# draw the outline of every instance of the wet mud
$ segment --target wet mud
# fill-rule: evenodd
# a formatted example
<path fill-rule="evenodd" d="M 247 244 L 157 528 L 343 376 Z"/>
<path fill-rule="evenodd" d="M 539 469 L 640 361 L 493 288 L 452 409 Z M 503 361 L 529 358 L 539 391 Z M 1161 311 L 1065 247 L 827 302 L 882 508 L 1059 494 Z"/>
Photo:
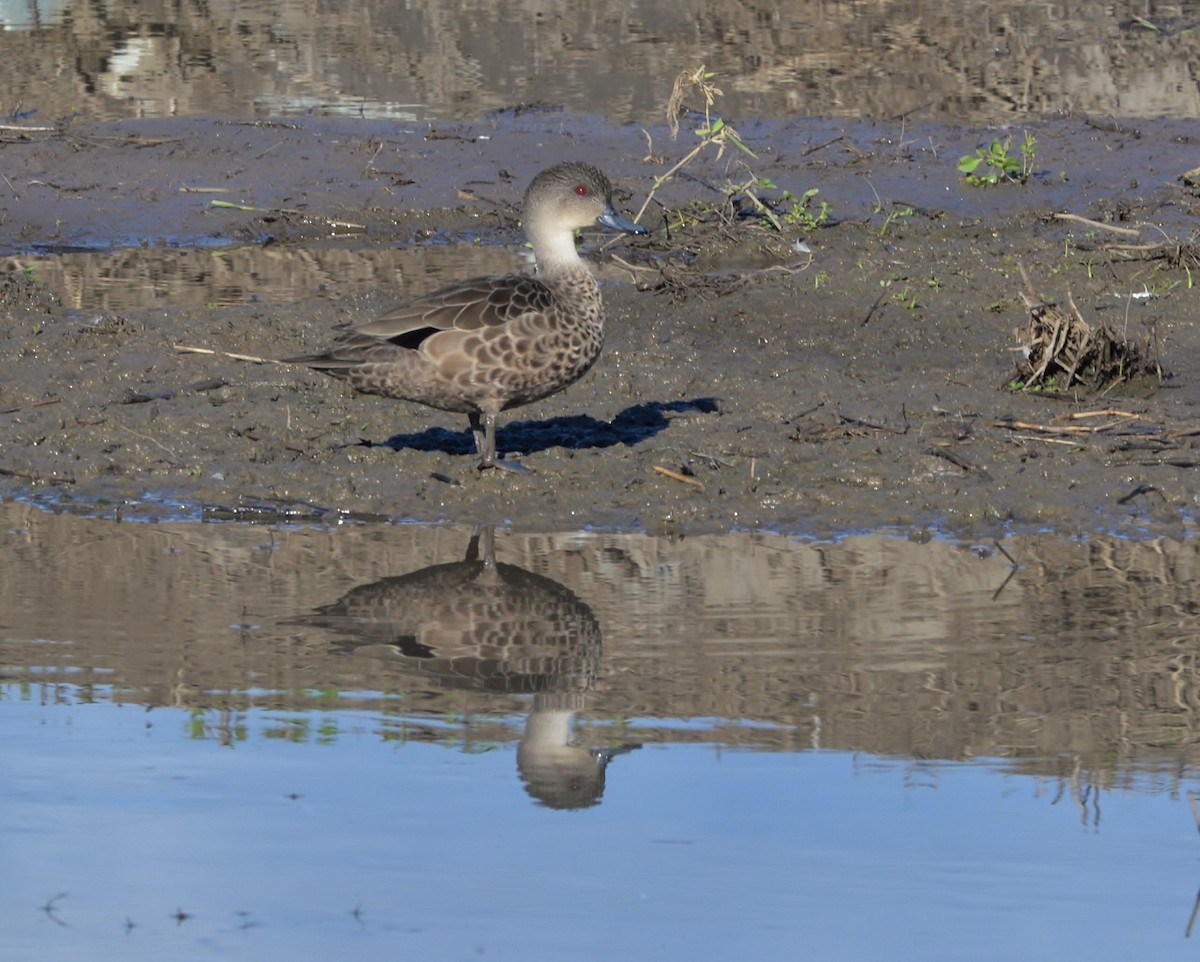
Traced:
<path fill-rule="evenodd" d="M 1194 166 L 1194 122 L 1113 123 L 1076 118 L 1032 124 L 1038 159 L 1028 183 L 968 187 L 954 162 L 997 136 L 997 131 L 802 120 L 738 126 L 757 157 L 708 151 L 656 193 L 644 216 L 650 239 L 582 238 L 602 280 L 609 319 L 605 353 L 585 379 L 556 396 L 507 414 L 497 437 L 501 451 L 522 453 L 534 473 L 477 472 L 465 417 L 365 395 L 302 369 L 229 357 L 278 358 L 323 348 L 337 324 L 360 323 L 436 281 L 402 275 L 369 290 L 320 281 L 300 298 L 107 309 L 47 285 L 21 260 L 31 253 L 141 246 L 147 273 L 198 246 L 312 253 L 481 244 L 519 270 L 524 263 L 517 205 L 529 177 L 554 161 L 587 157 L 610 173 L 624 211 L 637 212 L 654 181 L 691 147 L 659 128 L 607 127 L 592 118 L 505 111 L 482 123 L 410 127 L 372 121 L 227 122 L 201 119 L 126 122 L 2 137 L 0 160 L 7 181 L 0 235 L 9 270 L 0 281 L 0 467 L 5 495 L 148 514 L 198 510 L 215 517 L 380 518 L 507 523 L 524 530 L 607 528 L 692 532 L 746 527 L 821 535 L 883 526 L 930 527 L 957 533 L 1042 529 L 1177 534 L 1190 527 L 1198 498 L 1200 369 L 1191 239 L 1198 199 L 1180 176 Z M 1055 383 L 1030 393 L 1010 391 L 1032 303 L 1060 302 L 1150 352 L 1154 374 L 1093 389 Z M 749 181 L 780 222 L 776 227 L 726 186 Z M 806 218 L 794 202 L 817 187 Z"/>

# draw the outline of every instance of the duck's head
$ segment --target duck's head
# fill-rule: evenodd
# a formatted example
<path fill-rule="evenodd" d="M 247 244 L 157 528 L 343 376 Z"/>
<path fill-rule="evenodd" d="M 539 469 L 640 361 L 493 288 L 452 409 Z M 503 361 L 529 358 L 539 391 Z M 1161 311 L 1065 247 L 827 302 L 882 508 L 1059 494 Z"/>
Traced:
<path fill-rule="evenodd" d="M 544 170 L 535 177 L 526 192 L 524 202 L 525 227 L 539 261 L 548 256 L 553 258 L 560 249 L 564 238 L 570 240 L 572 253 L 574 231 L 597 224 L 604 228 L 634 234 L 647 234 L 647 229 L 626 218 L 618 212 L 612 201 L 612 185 L 608 178 L 596 167 L 580 162 L 565 162 Z"/>

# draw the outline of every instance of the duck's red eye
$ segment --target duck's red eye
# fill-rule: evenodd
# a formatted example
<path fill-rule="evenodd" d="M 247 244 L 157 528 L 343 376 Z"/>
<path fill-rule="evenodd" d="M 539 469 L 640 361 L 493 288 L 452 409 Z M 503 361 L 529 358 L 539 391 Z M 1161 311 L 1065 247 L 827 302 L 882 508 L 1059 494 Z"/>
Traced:
<path fill-rule="evenodd" d="M 576 186 L 575 191 L 576 194 L 581 197 L 587 196 L 588 192 L 587 186 L 581 184 Z"/>

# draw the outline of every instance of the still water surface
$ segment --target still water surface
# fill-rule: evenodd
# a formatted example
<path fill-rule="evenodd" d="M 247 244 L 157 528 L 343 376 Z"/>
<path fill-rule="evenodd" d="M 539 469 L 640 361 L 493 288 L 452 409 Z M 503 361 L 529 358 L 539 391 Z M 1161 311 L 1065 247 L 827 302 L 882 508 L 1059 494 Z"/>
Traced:
<path fill-rule="evenodd" d="M 79 518 L 9 502 L 0 525 L 0 723 L 5 733 L 0 838 L 7 868 L 0 931 L 5 959 L 359 957 L 661 959 L 792 956 L 832 959 L 1192 958 L 1188 931 L 1200 873 L 1200 844 L 1188 796 L 1200 772 L 1194 647 L 1200 549 L 1194 542 L 1012 537 L 998 547 L 877 533 L 821 542 L 752 533 L 677 539 L 641 535 L 496 533 L 492 565 L 485 531 L 377 525 L 324 528 Z"/>
<path fill-rule="evenodd" d="M 321 958 L 344 957 L 662 959 L 799 956 L 826 959 L 1192 958 L 1195 947 L 1184 936 L 1200 872 L 1187 803 L 1149 784 L 1093 795 L 1082 805 L 1044 778 L 1008 773 L 994 761 L 920 763 L 838 751 L 754 752 L 700 744 L 652 745 L 614 762 L 603 804 L 578 813 L 535 807 L 516 784 L 512 749 L 390 742 L 375 712 L 315 712 L 307 721 L 339 732 L 298 742 L 278 736 L 295 718 L 257 710 L 245 717 L 243 738 L 231 746 L 200 734 L 189 711 L 80 703 L 80 692 L 67 685 L 50 704 L 8 687 L 0 709 L 7 740 L 2 834 L 9 880 L 0 918 L 6 959 Z"/>

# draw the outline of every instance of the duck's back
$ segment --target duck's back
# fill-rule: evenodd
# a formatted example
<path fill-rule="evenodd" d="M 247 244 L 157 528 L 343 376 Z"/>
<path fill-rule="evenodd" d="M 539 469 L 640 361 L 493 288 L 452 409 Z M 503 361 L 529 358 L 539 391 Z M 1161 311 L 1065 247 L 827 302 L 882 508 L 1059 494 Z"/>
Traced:
<path fill-rule="evenodd" d="M 424 295 L 340 336 L 327 353 L 292 360 L 345 379 L 360 391 L 420 402 L 440 409 L 470 413 L 480 411 L 485 404 L 505 409 L 526 404 L 557 392 L 584 375 L 599 355 L 603 341 L 603 313 L 598 286 L 587 267 L 545 279 L 524 275 L 476 278 Z"/>

